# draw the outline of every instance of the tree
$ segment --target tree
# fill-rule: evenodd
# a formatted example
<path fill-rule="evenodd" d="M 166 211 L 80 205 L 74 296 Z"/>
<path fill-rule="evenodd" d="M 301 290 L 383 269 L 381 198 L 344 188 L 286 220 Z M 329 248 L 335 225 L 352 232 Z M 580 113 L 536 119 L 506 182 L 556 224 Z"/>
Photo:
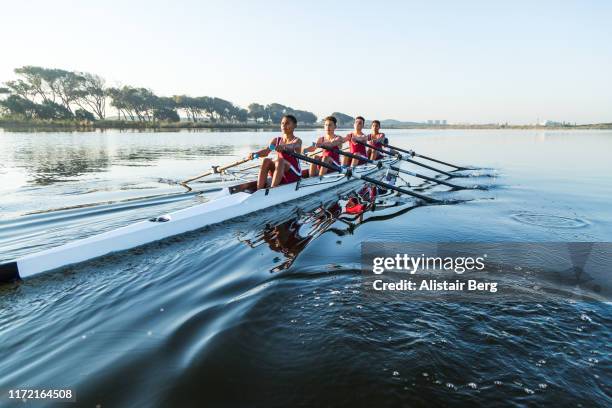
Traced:
<path fill-rule="evenodd" d="M 21 78 L 16 81 L 10 81 L 6 83 L 13 93 L 34 102 L 40 101 L 44 103 L 48 102 L 61 103 L 65 109 L 72 113 L 71 105 L 79 97 L 80 87 L 83 79 L 79 74 L 61 69 L 53 69 L 34 66 L 25 66 L 20 68 L 17 68 L 13 71 Z"/>
<path fill-rule="evenodd" d="M 291 113 L 292 109 L 285 106 L 281 104 L 275 103 L 271 103 L 273 104 L 266 105 L 265 109 L 267 114 L 267 118 L 269 122 L 275 123 L 279 123 L 283 115 Z"/>
<path fill-rule="evenodd" d="M 156 120 L 172 122 L 178 122 L 180 121 L 180 117 L 178 113 L 173 109 L 168 108 L 164 107 L 160 107 L 162 108 L 158 108 L 154 109 L 153 113 L 154 117 Z"/>
<path fill-rule="evenodd" d="M 197 122 L 197 118 L 203 116 L 203 111 L 202 107 L 206 105 L 203 100 L 199 98 L 195 98 L 185 95 L 178 96 L 174 96 L 173 99 L 174 99 L 176 108 L 184 111 L 187 117 L 187 119 L 191 119 L 193 122 Z"/>
<path fill-rule="evenodd" d="M 78 73 L 68 71 L 59 69 L 52 69 L 47 73 L 49 84 L 54 93 L 59 99 L 66 110 L 72 113 L 71 105 L 84 96 L 84 84 L 85 80 L 83 76 Z"/>
<path fill-rule="evenodd" d="M 74 113 L 75 118 L 78 120 L 95 121 L 96 119 L 93 113 L 90 112 L 84 109 L 77 109 Z"/>
<path fill-rule="evenodd" d="M 103 78 L 93 74 L 69 71 L 61 69 L 55 69 L 33 66 L 25 66 L 13 70 L 20 78 L 14 81 L 8 81 L 6 84 L 10 92 L 34 103 L 43 103 L 51 102 L 60 104 L 72 114 L 74 104 L 82 109 L 93 111 L 101 120 L 105 115 L 106 91 Z"/>
<path fill-rule="evenodd" d="M 58 120 L 67 119 L 73 119 L 74 117 L 73 113 L 64 106 L 55 102 L 49 101 L 51 100 L 47 100 L 39 104 L 35 105 L 36 116 L 41 119 L 54 119 Z"/>
<path fill-rule="evenodd" d="M 88 73 L 81 73 L 80 75 L 82 79 L 80 90 L 79 89 L 78 97 L 75 102 L 82 110 L 89 110 L 99 117 L 99 119 L 104 119 L 105 115 L 106 99 L 108 95 L 104 79 L 97 75 Z"/>
<path fill-rule="evenodd" d="M 115 107 L 118 111 L 120 117 L 122 113 L 126 118 L 129 116 L 131 120 L 148 121 L 154 120 L 153 111 L 158 105 L 158 98 L 151 90 L 144 88 L 136 88 L 129 86 L 124 86 L 121 88 L 109 88 L 107 93 L 111 99 L 111 106 Z"/>
<path fill-rule="evenodd" d="M 235 118 L 238 122 L 243 123 L 247 122 L 248 112 L 246 109 L 238 108 L 236 112 L 235 113 Z"/>
<path fill-rule="evenodd" d="M 128 115 L 130 115 L 131 120 L 136 120 L 128 109 L 127 105 L 123 97 L 122 89 L 118 88 L 109 88 L 106 93 L 111 100 L 111 104 L 117 111 L 120 120 L 122 115 L 124 119 L 127 119 Z"/>
<path fill-rule="evenodd" d="M 248 107 L 248 117 L 253 119 L 256 121 L 266 121 L 267 117 L 266 113 L 265 106 L 257 103 L 251 103 Z"/>
<path fill-rule="evenodd" d="M 159 120 L 173 122 L 180 122 L 180 117 L 176 110 L 177 104 L 174 98 L 170 97 L 157 97 L 156 105 L 153 111 L 153 116 L 155 120 Z"/>
<path fill-rule="evenodd" d="M 310 112 L 306 111 L 298 110 L 296 110 L 292 113 L 300 123 L 312 124 L 316 123 L 317 119 L 317 116 Z"/>
<path fill-rule="evenodd" d="M 0 106 L 10 114 L 22 116 L 26 118 L 31 118 L 36 115 L 37 109 L 36 104 L 28 99 L 22 97 L 18 95 L 11 95 L 1 102 L 0 100 Z"/>

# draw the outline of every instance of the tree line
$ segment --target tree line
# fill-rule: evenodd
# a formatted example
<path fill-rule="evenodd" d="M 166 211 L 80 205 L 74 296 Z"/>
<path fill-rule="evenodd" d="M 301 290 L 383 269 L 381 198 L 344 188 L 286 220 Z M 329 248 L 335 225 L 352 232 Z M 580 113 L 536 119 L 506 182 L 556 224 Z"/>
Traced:
<path fill-rule="evenodd" d="M 90 73 L 32 66 L 24 66 L 14 70 L 18 79 L 6 82 L 0 89 L 0 110 L 6 115 L 28 119 L 75 120 L 95 121 L 107 119 L 107 104 L 116 109 L 119 120 L 142 121 L 159 121 L 178 122 L 182 117 L 191 122 L 206 121 L 216 123 L 244 123 L 250 119 L 259 123 L 278 123 L 284 114 L 293 114 L 302 123 L 311 124 L 317 122 L 317 116 L 311 112 L 296 109 L 277 103 L 265 105 L 254 103 L 243 109 L 229 101 L 220 98 L 207 96 L 192 97 L 187 95 L 159 96 L 149 89 L 129 86 L 109 87 L 102 77 Z"/>

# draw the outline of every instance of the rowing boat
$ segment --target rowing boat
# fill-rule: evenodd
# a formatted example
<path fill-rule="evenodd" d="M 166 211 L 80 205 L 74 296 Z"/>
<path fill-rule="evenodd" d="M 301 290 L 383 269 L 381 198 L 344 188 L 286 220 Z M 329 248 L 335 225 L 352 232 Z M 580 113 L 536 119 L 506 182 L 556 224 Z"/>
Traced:
<path fill-rule="evenodd" d="M 293 183 L 284 185 L 271 189 L 256 190 L 256 181 L 250 181 L 223 188 L 210 197 L 210 201 L 188 208 L 166 214 L 113 230 L 26 256 L 8 263 L 0 264 L 0 283 L 33 276 L 69 265 L 97 258 L 111 253 L 130 249 L 225 221 L 291 201 L 332 188 L 339 188 L 346 184 L 359 179 L 369 180 L 388 169 L 381 165 L 391 165 L 397 163 L 399 158 L 384 158 L 377 163 L 365 164 L 351 169 L 348 173 L 344 170 L 334 173 L 329 173 L 321 177 L 305 178 Z"/>

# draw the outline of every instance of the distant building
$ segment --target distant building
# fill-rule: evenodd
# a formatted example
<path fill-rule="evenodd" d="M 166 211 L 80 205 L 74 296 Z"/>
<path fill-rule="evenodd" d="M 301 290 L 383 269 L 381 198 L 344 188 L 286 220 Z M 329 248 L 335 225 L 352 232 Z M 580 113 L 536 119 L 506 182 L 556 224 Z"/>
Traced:
<path fill-rule="evenodd" d="M 435 126 L 446 125 L 447 123 L 447 121 L 445 120 L 428 120 L 427 123 L 429 125 L 437 125 Z"/>
<path fill-rule="evenodd" d="M 441 124 L 443 125 L 447 125 L 447 120 L 441 120 Z"/>
<path fill-rule="evenodd" d="M 551 127 L 562 126 L 565 124 L 560 122 L 554 121 L 549 120 L 539 121 L 538 125 L 541 126 Z"/>

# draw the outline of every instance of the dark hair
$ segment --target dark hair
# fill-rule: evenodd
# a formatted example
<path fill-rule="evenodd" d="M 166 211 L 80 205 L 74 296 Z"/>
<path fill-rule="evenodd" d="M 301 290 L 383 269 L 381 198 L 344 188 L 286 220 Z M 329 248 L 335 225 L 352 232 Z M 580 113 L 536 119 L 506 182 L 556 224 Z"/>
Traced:
<path fill-rule="evenodd" d="M 374 120 L 372 121 L 372 125 L 374 124 L 378 124 L 379 128 L 381 125 L 381 124 L 379 120 Z"/>
<path fill-rule="evenodd" d="M 333 116 L 329 116 L 324 119 L 324 122 L 329 120 L 330 121 L 331 121 L 335 124 L 333 125 L 337 125 L 337 119 Z"/>
<path fill-rule="evenodd" d="M 358 116 L 354 119 L 356 120 L 361 119 L 364 124 L 365 124 L 365 118 L 361 116 Z"/>
<path fill-rule="evenodd" d="M 286 118 L 292 122 L 293 122 L 293 124 L 297 126 L 298 121 L 297 120 L 295 116 L 290 114 L 285 114 L 287 115 L 282 115 L 284 116 L 280 119 L 282 120 L 282 118 Z"/>

